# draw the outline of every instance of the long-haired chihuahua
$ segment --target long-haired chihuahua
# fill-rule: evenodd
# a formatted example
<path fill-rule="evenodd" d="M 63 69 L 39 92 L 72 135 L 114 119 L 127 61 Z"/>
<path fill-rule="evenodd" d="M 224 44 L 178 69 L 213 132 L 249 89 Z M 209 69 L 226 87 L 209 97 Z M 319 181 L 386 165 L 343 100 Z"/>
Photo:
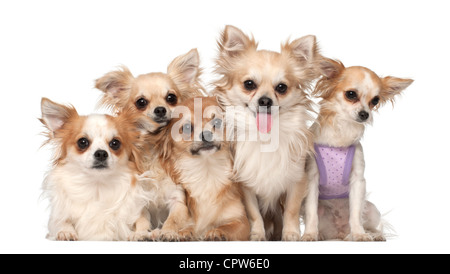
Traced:
<path fill-rule="evenodd" d="M 115 110 L 120 110 L 126 108 L 135 108 L 148 122 L 146 129 L 150 135 L 157 135 L 170 121 L 172 117 L 172 111 L 180 104 L 189 98 L 203 95 L 204 89 L 200 80 L 201 72 L 199 55 L 197 49 L 193 49 L 188 52 L 175 58 L 168 66 L 167 73 L 154 72 L 134 77 L 126 67 L 108 73 L 96 80 L 95 87 L 104 92 L 99 104 Z M 154 178 L 152 185 L 154 192 L 154 197 L 149 203 L 147 216 L 150 220 L 153 228 L 163 228 L 162 235 L 158 232 L 159 239 L 170 241 L 176 238 L 177 233 L 168 222 L 166 226 L 162 226 L 170 214 L 185 210 L 183 206 L 185 199 L 183 190 L 176 186 L 167 175 L 160 165 L 156 154 L 152 146 L 147 142 L 143 157 L 145 174 Z M 140 240 L 156 240 L 154 233 L 150 235 L 143 234 Z"/>
<path fill-rule="evenodd" d="M 99 104 L 116 110 L 133 107 L 144 115 L 148 117 L 153 124 L 154 131 L 167 125 L 170 120 L 172 111 L 178 104 L 189 98 L 196 96 L 201 96 L 204 89 L 200 82 L 201 69 L 199 67 L 199 57 L 197 49 L 193 49 L 187 53 L 176 57 L 169 65 L 166 73 L 155 72 L 141 75 L 134 77 L 127 67 L 123 66 L 118 70 L 109 72 L 95 81 L 95 87 L 104 92 Z"/>
<path fill-rule="evenodd" d="M 167 128 L 165 136 L 161 136 L 157 143 L 160 153 L 161 164 L 174 181 L 185 189 L 187 210 L 176 218 L 185 222 L 179 222 L 179 233 L 178 240 L 221 240 L 244 241 L 249 239 L 250 228 L 242 200 L 242 192 L 239 184 L 232 181 L 233 165 L 229 142 L 225 140 L 224 130 L 225 126 L 223 113 L 214 97 L 189 99 L 182 107 L 182 117 L 174 118 Z"/>
<path fill-rule="evenodd" d="M 316 121 L 312 126 L 314 138 L 316 156 L 309 159 L 307 163 L 307 169 L 310 187 L 305 207 L 305 218 L 306 228 L 302 240 L 311 241 L 333 239 L 339 239 L 357 241 L 385 241 L 382 229 L 381 215 L 375 205 L 366 200 L 366 181 L 364 177 L 365 162 L 362 147 L 360 141 L 364 133 L 366 125 L 371 124 L 373 120 L 373 112 L 387 102 L 393 102 L 396 96 L 411 84 L 414 80 L 391 77 L 380 77 L 372 71 L 364 67 L 346 67 L 340 62 L 325 58 L 319 65 L 323 76 L 318 82 L 313 94 L 321 98 L 319 114 Z"/>
<path fill-rule="evenodd" d="M 142 226 L 147 227 L 141 215 L 149 199 L 149 194 L 144 186 L 148 180 L 141 176 L 143 163 L 141 158 L 143 142 L 138 129 L 140 123 L 139 114 L 131 110 L 124 110 L 115 117 L 107 115 L 95 114 L 81 117 L 73 107 L 55 103 L 43 97 L 41 104 L 42 114 L 41 121 L 48 130 L 44 133 L 48 138 L 47 143 L 54 146 L 54 155 L 53 166 L 45 178 L 43 186 L 45 196 L 50 200 L 51 214 L 48 226 L 49 231 L 48 239 L 60 240 L 133 240 L 135 233 L 139 233 Z"/>
<path fill-rule="evenodd" d="M 218 43 L 219 55 L 216 61 L 216 73 L 221 76 L 215 83 L 214 94 L 219 97 L 219 102 L 223 108 L 227 108 L 227 117 L 230 109 L 234 109 L 234 118 L 226 122 L 235 125 L 235 157 L 234 164 L 235 180 L 242 183 L 244 187 L 246 207 L 251 226 L 251 240 L 277 240 L 296 241 L 300 240 L 299 210 L 306 193 L 307 182 L 304 169 L 307 155 L 312 152 L 312 136 L 307 123 L 312 122 L 311 111 L 311 102 L 305 93 L 314 79 L 318 77 L 316 66 L 321 57 L 318 51 L 315 36 L 306 36 L 281 45 L 281 53 L 264 50 L 257 50 L 257 43 L 238 28 L 227 25 Z"/>

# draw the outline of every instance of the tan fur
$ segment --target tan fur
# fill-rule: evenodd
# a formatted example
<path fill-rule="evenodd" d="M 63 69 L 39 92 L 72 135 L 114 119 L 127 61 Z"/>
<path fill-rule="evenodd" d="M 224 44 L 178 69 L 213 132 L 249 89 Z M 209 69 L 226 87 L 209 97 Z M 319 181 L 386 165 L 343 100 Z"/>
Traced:
<path fill-rule="evenodd" d="M 210 155 L 193 155 L 190 150 L 201 142 L 195 139 L 193 128 L 189 141 L 182 140 L 177 142 L 170 133 L 175 126 L 181 121 L 188 122 L 183 118 L 173 119 L 162 135 L 157 137 L 156 141 L 161 163 L 174 182 L 182 186 L 186 193 L 186 204 L 188 212 L 181 210 L 167 220 L 165 225 L 179 230 L 178 240 L 189 240 L 193 237 L 197 239 L 212 240 L 249 240 L 249 225 L 242 202 L 242 195 L 239 184 L 232 182 L 228 176 L 231 176 L 232 163 L 229 145 L 226 141 L 214 141 L 221 145 L 219 150 Z M 195 165 L 191 168 L 197 168 L 203 172 L 208 172 L 209 168 L 221 170 L 218 176 L 226 180 L 221 182 L 207 181 L 212 178 L 198 178 L 199 182 L 191 181 L 195 179 L 186 174 L 183 163 L 199 161 L 199 165 L 217 158 L 226 159 L 224 166 L 211 167 Z M 202 117 L 194 120 L 194 99 L 190 99 L 183 105 L 190 109 L 192 119 L 191 123 L 198 128 L 202 122 L 204 128 L 211 122 L 212 117 Z M 202 98 L 202 115 L 209 106 L 218 106 L 215 98 Z M 217 112 L 214 117 L 222 117 Z M 184 221 L 184 227 L 180 226 Z"/>
<path fill-rule="evenodd" d="M 322 72 L 322 77 L 317 83 L 315 88 L 312 94 L 325 100 L 330 101 L 339 93 L 344 93 L 349 90 L 353 90 L 357 91 L 356 86 L 363 81 L 368 74 L 374 87 L 373 90 L 365 91 L 370 93 L 365 95 L 369 99 L 365 103 L 369 104 L 371 99 L 377 95 L 380 95 L 380 104 L 371 107 L 377 109 L 387 102 L 394 103 L 394 97 L 411 84 L 414 81 L 410 79 L 403 79 L 390 76 L 384 77 L 380 77 L 369 69 L 361 66 L 345 67 L 342 62 L 325 58 L 320 64 L 320 68 Z M 349 104 L 353 104 L 355 102 L 350 102 L 344 98 Z M 379 94 L 378 94 L 373 91 L 379 91 Z"/>
<path fill-rule="evenodd" d="M 258 49 L 254 38 L 248 36 L 235 26 L 226 26 L 218 42 L 219 54 L 217 58 L 215 71 L 220 77 L 215 83 L 213 94 L 217 95 L 222 107 L 239 107 L 245 109 L 241 114 L 242 118 L 255 124 L 260 98 L 268 97 L 279 110 L 277 125 L 280 133 L 279 146 L 270 152 L 260 150 L 261 141 L 237 141 L 233 148 L 235 178 L 244 185 L 245 203 L 251 226 L 251 240 L 280 239 L 293 241 L 300 239 L 300 228 L 298 218 L 302 200 L 307 192 L 303 172 L 306 156 L 313 151 L 312 134 L 308 128 L 307 122 L 312 120 L 310 113 L 312 109 L 311 102 L 305 92 L 319 75 L 317 68 L 323 58 L 319 52 L 315 36 L 311 35 L 283 43 L 279 52 Z M 245 86 L 246 81 L 252 81 L 256 86 L 250 89 Z M 282 92 L 276 89 L 280 84 L 286 86 L 286 90 Z M 284 202 L 287 211 L 283 212 L 279 202 Z M 273 163 L 273 159 L 278 159 L 277 164 Z"/>
<path fill-rule="evenodd" d="M 44 142 L 43 146 L 49 143 L 53 140 L 61 144 L 61 145 L 55 147 L 56 150 L 54 154 L 53 165 L 56 166 L 62 163 L 67 155 L 67 148 L 74 146 L 76 141 L 73 142 L 74 135 L 78 135 L 84 123 L 85 117 L 80 117 L 76 110 L 73 106 L 68 106 L 56 103 L 46 98 L 42 98 L 41 105 L 51 104 L 58 108 L 60 113 L 64 113 L 64 118 L 63 116 L 64 123 L 61 128 L 57 131 L 53 131 L 49 125 L 48 122 L 41 118 L 39 120 L 44 126 L 47 130 L 43 133 L 48 139 Z"/>
<path fill-rule="evenodd" d="M 52 140 L 60 143 L 58 150 L 55 154 L 54 165 L 63 164 L 67 154 L 67 150 L 71 149 L 79 153 L 84 153 L 77 146 L 77 140 L 83 137 L 82 128 L 87 117 L 78 115 L 76 109 L 72 106 L 67 106 L 55 103 L 46 98 L 42 98 L 42 102 L 50 102 L 56 106 L 60 107 L 66 113 L 65 117 L 65 121 L 61 128 L 56 131 L 51 131 L 47 124 L 43 119 L 39 119 L 47 129 L 45 134 L 49 138 L 44 144 L 44 145 L 48 143 Z M 118 136 L 115 137 L 122 142 L 122 147 L 117 151 L 112 152 L 119 157 L 125 153 L 124 157 L 129 157 L 131 163 L 136 171 L 142 172 L 142 158 L 139 156 L 143 153 L 142 148 L 143 141 L 140 138 L 140 134 L 135 126 L 139 124 L 140 114 L 131 109 L 126 109 L 119 113 L 117 117 L 106 116 L 110 124 L 110 126 L 116 128 L 119 132 Z"/>
<path fill-rule="evenodd" d="M 286 200 L 284 209 L 283 230 L 284 240 L 295 241 L 297 236 L 296 232 L 300 224 L 300 211 L 303 201 L 307 194 L 307 188 L 308 184 L 307 179 L 305 174 L 300 183 L 293 185 L 292 189 L 287 192 L 286 196 Z"/>
<path fill-rule="evenodd" d="M 159 134 L 159 131 L 167 125 L 171 118 L 172 112 L 178 105 L 189 98 L 202 95 L 205 91 L 200 80 L 201 72 L 199 55 L 195 48 L 188 52 L 175 58 L 167 67 L 167 73 L 155 72 L 141 75 L 134 77 L 125 65 L 114 71 L 110 72 L 96 80 L 95 86 L 103 92 L 99 105 L 108 107 L 116 112 L 129 108 L 135 109 L 145 121 L 138 127 L 150 134 L 142 134 L 140 138 L 154 137 Z M 155 230 L 151 237 L 142 237 L 137 240 L 159 239 L 172 240 L 175 228 L 173 219 L 180 219 L 175 215 L 185 210 L 182 205 L 185 201 L 184 194 L 174 191 L 176 187 L 160 163 L 154 148 L 150 142 L 145 142 L 143 149 L 144 153 L 134 154 L 133 157 L 137 159 L 136 163 L 143 163 L 137 168 L 153 179 L 153 183 L 146 186 L 153 191 L 154 197 L 149 201 L 147 218 L 152 222 L 153 228 L 160 228 L 169 213 L 169 221 L 163 225 L 161 231 Z M 167 111 L 164 121 L 158 121 L 154 110 L 159 107 L 163 107 Z M 138 107 L 138 99 L 145 99 L 148 103 L 144 108 Z M 176 95 L 176 102 L 168 102 L 168 95 Z M 177 196 L 179 200 L 175 201 Z"/>
<path fill-rule="evenodd" d="M 135 108 L 145 116 L 149 118 L 149 122 L 153 124 L 151 131 L 155 131 L 166 124 L 162 125 L 150 119 L 156 107 L 165 107 L 168 113 L 168 118 L 170 118 L 170 112 L 179 104 L 189 98 L 196 96 L 201 96 L 205 91 L 200 81 L 201 70 L 199 67 L 199 59 L 197 50 L 193 49 L 187 53 L 176 57 L 169 65 L 166 73 L 155 72 L 141 75 L 134 77 L 126 66 L 121 66 L 118 70 L 109 72 L 102 77 L 96 80 L 95 87 L 105 93 L 99 102 L 100 106 L 104 106 L 117 111 L 126 108 Z M 148 101 L 148 105 L 144 108 L 137 108 L 136 101 L 142 98 Z M 166 97 L 170 94 L 176 95 L 177 99 L 177 103 L 170 103 L 166 101 Z"/>

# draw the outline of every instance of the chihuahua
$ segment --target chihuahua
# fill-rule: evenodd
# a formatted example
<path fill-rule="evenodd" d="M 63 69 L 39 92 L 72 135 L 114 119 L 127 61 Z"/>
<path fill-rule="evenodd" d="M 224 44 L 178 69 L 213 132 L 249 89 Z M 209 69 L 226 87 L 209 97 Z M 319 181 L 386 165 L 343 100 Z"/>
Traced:
<path fill-rule="evenodd" d="M 172 117 L 172 111 L 180 104 L 189 98 L 206 93 L 200 81 L 201 70 L 199 66 L 200 60 L 197 49 L 192 49 L 187 53 L 176 57 L 169 65 L 166 73 L 150 73 L 134 77 L 126 67 L 108 73 L 96 80 L 95 87 L 104 92 L 100 104 L 115 110 L 120 110 L 124 108 L 134 108 L 148 121 L 146 129 L 150 135 L 157 135 L 170 121 Z M 147 142 L 144 155 L 145 176 L 151 176 L 154 180 L 150 188 L 154 189 L 154 197 L 147 207 L 148 211 L 147 218 L 151 220 L 152 228 L 160 228 L 170 214 L 185 210 L 183 206 L 185 202 L 184 192 L 180 187 L 175 185 L 160 165 L 153 147 Z M 170 241 L 176 238 L 177 232 L 170 227 L 170 219 L 166 226 L 162 227 L 162 234 L 144 234 L 137 240 L 155 240 L 160 239 Z"/>
<path fill-rule="evenodd" d="M 170 63 L 167 69 L 167 74 L 161 73 L 150 73 L 134 77 L 127 67 L 123 66 L 120 70 L 113 71 L 96 80 L 95 87 L 104 92 L 100 104 L 115 110 L 119 110 L 124 108 L 133 107 L 144 115 L 148 117 L 153 124 L 152 133 L 167 125 L 171 118 L 172 111 L 178 104 L 191 97 L 200 96 L 204 93 L 204 89 L 201 84 L 199 78 L 201 74 L 201 70 L 199 67 L 199 56 L 196 49 L 193 49 L 185 54 L 177 57 Z"/>
<path fill-rule="evenodd" d="M 394 102 L 395 97 L 411 84 L 414 80 L 391 77 L 380 77 L 372 71 L 364 67 L 345 67 L 341 62 L 328 59 L 324 59 L 319 66 L 323 76 L 318 82 L 312 94 L 321 98 L 319 115 L 311 128 L 314 134 L 316 157 L 310 157 L 307 163 L 307 169 L 309 181 L 309 192 L 305 205 L 305 233 L 301 239 L 308 241 L 335 239 L 358 241 L 384 241 L 380 214 L 375 205 L 366 200 L 366 181 L 364 177 L 365 162 L 360 140 L 363 136 L 366 125 L 371 124 L 373 120 L 373 113 L 387 102 Z"/>
<path fill-rule="evenodd" d="M 179 240 L 216 240 L 245 241 L 249 239 L 250 227 L 242 200 L 242 192 L 239 184 L 232 181 L 233 163 L 229 144 L 224 137 L 224 130 L 225 126 L 223 113 L 214 97 L 191 99 L 185 102 L 182 117 L 173 119 L 167 128 L 165 134 L 159 140 L 157 146 L 160 150 L 160 158 L 161 164 L 174 181 L 183 187 L 186 193 L 186 200 L 187 210 L 184 215 L 177 218 L 186 220 L 184 224 L 179 227 Z"/>
<path fill-rule="evenodd" d="M 48 238 L 62 241 L 85 240 L 115 240 L 120 241 L 133 239 L 135 233 L 139 233 L 142 226 L 148 226 L 142 218 L 142 212 L 150 197 L 144 186 L 149 179 L 141 176 L 143 164 L 141 154 L 143 145 L 138 128 L 140 123 L 139 114 L 131 110 L 123 110 L 116 118 L 108 115 L 94 114 L 87 116 L 80 116 L 73 107 L 55 103 L 43 97 L 41 104 L 42 114 L 41 121 L 47 129 L 45 134 L 48 138 L 47 142 L 54 146 L 54 156 L 53 167 L 46 177 L 43 185 L 44 193 L 50 199 L 51 214 L 48 227 L 49 231 Z"/>
<path fill-rule="evenodd" d="M 243 184 L 246 207 L 251 226 L 251 240 L 277 240 L 296 241 L 300 240 L 300 209 L 307 192 L 307 180 L 305 171 L 305 163 L 308 154 L 312 153 L 312 134 L 307 126 L 313 119 L 310 114 L 312 110 L 311 103 L 305 92 L 309 87 L 313 80 L 319 77 L 316 67 L 321 57 L 318 51 L 315 36 L 306 36 L 283 44 L 280 53 L 257 49 L 257 43 L 236 27 L 226 26 L 218 43 L 219 55 L 216 61 L 216 73 L 221 76 L 215 83 L 214 94 L 218 96 L 220 105 L 227 110 L 227 118 L 230 107 L 234 109 L 236 138 L 234 165 L 235 180 Z M 272 143 L 275 137 L 277 141 L 273 147 L 266 149 L 267 139 Z M 234 123 L 228 119 L 227 123 Z"/>

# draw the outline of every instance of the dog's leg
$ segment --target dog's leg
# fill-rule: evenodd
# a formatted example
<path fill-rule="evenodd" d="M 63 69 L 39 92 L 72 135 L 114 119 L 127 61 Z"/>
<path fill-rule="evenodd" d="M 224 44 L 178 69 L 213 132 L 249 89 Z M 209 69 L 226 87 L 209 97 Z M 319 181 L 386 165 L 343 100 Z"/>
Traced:
<path fill-rule="evenodd" d="M 197 238 L 195 232 L 195 228 L 193 224 L 191 225 L 189 225 L 180 230 L 178 234 L 179 234 L 179 240 L 182 241 L 192 241 L 197 240 Z"/>
<path fill-rule="evenodd" d="M 365 232 L 362 219 L 366 193 L 366 181 L 364 177 L 365 164 L 362 146 L 359 143 L 356 147 L 354 157 L 351 176 L 350 177 L 350 192 L 349 196 L 350 208 L 350 215 L 349 219 L 350 229 L 350 234 L 347 238 L 347 240 L 356 241 L 372 241 L 372 237 Z"/>
<path fill-rule="evenodd" d="M 305 232 L 301 240 L 304 241 L 319 241 L 319 225 L 318 210 L 319 188 L 319 172 L 316 164 L 314 158 L 310 157 L 307 162 L 308 186 L 308 192 L 305 203 L 304 207 L 305 215 L 304 213 L 305 227 Z"/>
<path fill-rule="evenodd" d="M 186 204 L 186 195 L 183 188 L 181 186 L 177 186 L 177 188 L 173 196 L 170 210 L 169 215 L 162 228 L 160 231 L 158 231 L 159 240 L 166 241 L 179 241 L 180 239 L 179 231 L 184 228 L 190 225 L 190 219 L 189 210 Z"/>
<path fill-rule="evenodd" d="M 78 241 L 78 236 L 76 231 L 72 223 L 68 220 L 67 220 L 63 222 L 62 223 L 58 231 L 56 234 L 56 240 L 59 241 Z"/>
<path fill-rule="evenodd" d="M 145 209 L 142 209 L 140 217 L 136 220 L 135 225 L 135 231 L 131 233 L 131 234 L 128 239 L 130 241 L 144 241 L 153 240 L 155 239 L 151 239 L 150 228 L 151 230 L 150 214 L 149 210 L 147 208 L 143 208 Z"/>
<path fill-rule="evenodd" d="M 283 224 L 282 241 L 299 241 L 301 237 L 300 230 L 300 212 L 302 203 L 307 193 L 307 177 L 305 172 L 302 179 L 297 183 L 287 190 L 286 201 L 285 209 L 283 217 Z"/>
<path fill-rule="evenodd" d="M 243 186 L 244 200 L 245 206 L 250 223 L 251 228 L 250 239 L 252 241 L 265 241 L 266 239 L 264 225 L 264 221 L 260 211 L 258 201 L 255 193 L 249 189 Z"/>
<path fill-rule="evenodd" d="M 186 205 L 178 202 L 178 203 L 174 204 L 170 211 L 169 215 L 162 228 L 159 234 L 159 239 L 163 241 L 179 241 L 180 239 L 179 231 L 184 228 L 189 224 L 189 211 Z"/>
<path fill-rule="evenodd" d="M 205 238 L 206 241 L 249 241 L 248 237 L 250 228 L 247 218 L 241 216 L 241 218 L 233 220 L 227 223 L 213 229 L 206 233 Z"/>

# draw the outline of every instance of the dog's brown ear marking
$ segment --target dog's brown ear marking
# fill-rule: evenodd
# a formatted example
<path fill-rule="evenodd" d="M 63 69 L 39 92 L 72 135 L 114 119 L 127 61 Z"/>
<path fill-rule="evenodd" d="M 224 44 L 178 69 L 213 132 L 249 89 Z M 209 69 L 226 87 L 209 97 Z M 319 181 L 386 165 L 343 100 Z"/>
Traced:
<path fill-rule="evenodd" d="M 345 67 L 340 61 L 334 60 L 328 58 L 322 57 L 322 60 L 319 61 L 318 69 L 321 76 L 322 76 L 317 83 L 315 89 L 313 90 L 312 95 L 324 98 L 327 98 L 331 96 L 336 86 L 339 81 L 339 77 L 345 69 Z"/>
<path fill-rule="evenodd" d="M 100 90 L 104 92 L 104 95 L 100 102 L 100 105 L 111 107 L 123 107 L 127 104 L 128 93 L 132 86 L 134 79 L 135 79 L 127 67 L 121 66 L 118 70 L 109 72 L 100 78 L 95 81 L 95 87 Z"/>
<path fill-rule="evenodd" d="M 335 78 L 340 75 L 345 68 L 343 64 L 339 61 L 330 59 L 328 58 L 324 58 L 323 60 L 319 62 L 319 69 L 322 75 L 328 79 Z"/>
<path fill-rule="evenodd" d="M 400 95 L 402 91 L 411 85 L 414 81 L 415 80 L 410 79 L 406 79 L 398 78 L 390 76 L 388 76 L 381 79 L 382 83 L 382 89 L 380 92 L 380 98 L 383 104 L 389 101 L 393 104 L 395 100 L 396 95 Z"/>
<path fill-rule="evenodd" d="M 49 137 L 53 137 L 55 132 L 63 127 L 64 124 L 72 117 L 77 117 L 78 113 L 73 106 L 67 106 L 56 103 L 46 98 L 42 98 L 41 102 L 41 106 L 42 118 L 39 120 L 50 130 Z"/>

